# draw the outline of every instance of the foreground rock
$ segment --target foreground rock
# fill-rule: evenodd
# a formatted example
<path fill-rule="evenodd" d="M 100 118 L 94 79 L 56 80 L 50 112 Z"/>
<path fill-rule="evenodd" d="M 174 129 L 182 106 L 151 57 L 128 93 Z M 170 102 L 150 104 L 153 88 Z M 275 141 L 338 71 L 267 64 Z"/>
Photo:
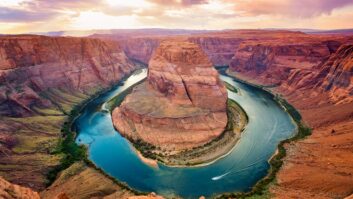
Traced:
<path fill-rule="evenodd" d="M 18 185 L 12 184 L 1 177 L 0 178 L 0 198 L 11 199 L 40 199 L 40 197 L 38 193 L 28 188 L 22 187 Z"/>
<path fill-rule="evenodd" d="M 135 88 L 131 94 L 127 96 L 121 106 L 115 109 L 112 114 L 114 126 L 118 129 L 121 134 L 134 140 L 142 140 L 152 145 L 167 149 L 175 149 L 180 150 L 202 145 L 219 136 L 223 131 L 227 123 L 226 105 L 227 95 L 226 88 L 219 79 L 217 71 L 213 68 L 211 63 L 206 56 L 198 46 L 194 44 L 186 42 L 163 42 L 157 50 L 149 63 L 149 67 L 148 80 Z"/>

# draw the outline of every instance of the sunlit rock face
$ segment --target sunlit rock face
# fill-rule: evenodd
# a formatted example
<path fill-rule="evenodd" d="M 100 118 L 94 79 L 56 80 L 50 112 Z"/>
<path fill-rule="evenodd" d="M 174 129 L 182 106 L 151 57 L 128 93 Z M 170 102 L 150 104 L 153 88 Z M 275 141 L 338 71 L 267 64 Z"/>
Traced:
<path fill-rule="evenodd" d="M 303 73 L 299 73 L 298 77 L 293 76 L 292 80 L 293 84 L 295 84 L 305 89 L 313 89 L 319 90 L 322 92 L 326 92 L 329 94 L 331 102 L 340 103 L 347 103 L 353 101 L 353 44 L 344 44 L 339 47 L 337 51 L 331 54 L 328 59 L 317 66 L 318 72 L 313 74 Z M 302 80 L 298 79 L 301 78 Z"/>
<path fill-rule="evenodd" d="M 226 90 L 224 86 L 219 80 L 218 73 L 212 66 L 212 64 L 200 48 L 195 44 L 187 42 L 163 42 L 156 51 L 153 57 L 149 63 L 149 67 L 148 82 L 151 87 L 176 103 L 183 104 L 192 104 L 197 107 L 210 109 L 212 111 L 225 111 L 226 107 Z"/>
<path fill-rule="evenodd" d="M 5 36 L 0 38 L 0 114 L 5 115 L 27 116 L 33 114 L 34 107 L 40 108 L 52 106 L 52 102 L 41 95 L 49 89 L 59 89 L 74 93 L 76 91 L 89 93 L 100 88 L 106 88 L 113 84 L 136 68 L 129 60 L 116 42 L 105 42 L 98 39 L 61 37 L 51 37 L 28 35 L 22 36 Z"/>
<path fill-rule="evenodd" d="M 226 88 L 220 80 L 218 74 L 207 57 L 197 44 L 186 42 L 167 41 L 160 44 L 149 63 L 149 69 L 147 81 L 137 86 L 130 95 L 128 95 L 121 105 L 113 111 L 113 121 L 115 126 L 122 135 L 135 139 L 141 139 L 151 144 L 170 149 L 183 149 L 195 147 L 206 143 L 220 135 L 223 131 L 227 123 L 226 106 L 227 95 Z"/>

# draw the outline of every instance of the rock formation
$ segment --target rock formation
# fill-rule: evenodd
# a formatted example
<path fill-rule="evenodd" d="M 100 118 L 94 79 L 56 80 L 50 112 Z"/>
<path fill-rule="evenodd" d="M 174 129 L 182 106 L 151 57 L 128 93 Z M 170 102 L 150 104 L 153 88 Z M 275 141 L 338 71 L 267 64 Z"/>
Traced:
<path fill-rule="evenodd" d="M 343 44 L 323 62 L 316 66 L 314 72 L 310 71 L 298 71 L 294 72 L 289 76 L 289 80 L 287 84 L 297 89 L 308 90 L 314 90 L 323 92 L 328 93 L 331 101 L 335 103 L 345 103 L 353 101 L 353 44 Z"/>
<path fill-rule="evenodd" d="M 36 105 L 42 107 L 49 106 L 51 102 L 47 99 L 40 96 L 41 92 L 52 88 L 74 91 L 88 92 L 94 89 L 107 87 L 120 79 L 126 74 L 132 71 L 134 68 L 133 64 L 129 61 L 117 43 L 112 42 L 107 43 L 97 39 L 80 38 L 50 37 L 25 35 L 23 36 L 5 36 L 0 38 L 0 113 L 3 115 L 28 115 L 33 114 L 32 107 Z"/>
<path fill-rule="evenodd" d="M 217 71 L 213 68 L 211 63 L 201 49 L 195 44 L 187 42 L 163 42 L 155 52 L 149 63 L 149 69 L 147 81 L 136 87 L 130 95 L 128 95 L 121 105 L 113 111 L 113 121 L 114 125 L 122 135 L 136 140 L 140 139 L 151 144 L 164 148 L 173 149 L 184 149 L 202 145 L 210 141 L 220 135 L 223 131 L 227 122 L 226 107 L 227 93 L 225 87 L 219 79 Z"/>
<path fill-rule="evenodd" d="M 128 57 L 145 63 L 148 63 L 154 51 L 162 41 L 169 40 L 178 40 L 187 41 L 198 44 L 207 55 L 213 64 L 213 65 L 220 66 L 229 65 L 230 62 L 235 54 L 236 49 L 238 49 L 240 44 L 244 41 L 256 41 L 273 40 L 271 41 L 283 39 L 285 44 L 289 37 L 302 39 L 309 36 L 301 32 L 283 31 L 275 31 L 253 30 L 234 30 L 232 31 L 221 31 L 201 32 L 197 34 L 193 34 L 187 33 L 175 35 L 169 35 L 164 32 L 157 35 L 151 35 L 141 32 L 132 34 L 128 36 L 119 34 L 120 33 L 95 35 L 91 37 L 101 38 L 118 41 L 120 45 Z"/>
<path fill-rule="evenodd" d="M 9 199 L 40 199 L 40 197 L 38 193 L 28 188 L 22 187 L 18 185 L 12 184 L 1 177 L 0 178 L 0 198 Z"/>
<path fill-rule="evenodd" d="M 330 49 L 326 43 L 314 40 L 315 41 L 294 42 L 285 42 L 281 40 L 280 41 L 264 42 L 254 42 L 250 41 L 242 43 L 235 53 L 230 65 L 231 70 L 235 71 L 248 76 L 253 77 L 267 84 L 277 84 L 282 81 L 286 81 L 291 71 L 296 70 L 311 69 L 321 63 L 324 59 L 330 55 Z"/>

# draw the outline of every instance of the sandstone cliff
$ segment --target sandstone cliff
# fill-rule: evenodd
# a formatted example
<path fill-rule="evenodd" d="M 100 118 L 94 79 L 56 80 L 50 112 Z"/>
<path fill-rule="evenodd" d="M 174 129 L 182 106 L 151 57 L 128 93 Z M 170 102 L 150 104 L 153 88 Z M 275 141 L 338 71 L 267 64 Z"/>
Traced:
<path fill-rule="evenodd" d="M 212 111 L 226 111 L 226 91 L 218 76 L 218 72 L 212 67 L 212 64 L 202 50 L 196 44 L 185 42 L 163 42 L 156 51 L 149 63 L 148 82 L 153 89 L 158 91 L 176 103 L 187 104 L 191 104 L 197 107 L 210 109 Z"/>
<path fill-rule="evenodd" d="M 88 92 L 92 89 L 102 88 L 106 87 L 115 82 L 134 69 L 134 67 L 119 47 L 117 43 L 106 43 L 97 39 L 75 38 L 68 38 L 60 37 L 56 38 L 40 36 L 9 36 L 0 38 L 0 110 L 1 115 L 26 115 L 33 114 L 33 106 L 45 107 L 51 104 L 50 100 L 44 98 L 39 94 L 48 89 L 57 88 L 74 91 Z"/>
<path fill-rule="evenodd" d="M 330 55 L 332 48 L 340 45 L 340 42 L 334 42 L 333 47 L 330 46 L 325 42 L 318 40 L 309 40 L 307 39 L 300 42 L 286 42 L 282 40 L 278 41 L 252 42 L 251 41 L 243 42 L 237 50 L 236 49 L 235 55 L 230 64 L 231 70 L 235 71 L 247 76 L 255 78 L 264 83 L 271 85 L 278 84 L 282 81 L 286 81 L 290 73 L 295 70 L 310 70 L 321 63 L 324 59 Z"/>
<path fill-rule="evenodd" d="M 217 71 L 213 68 L 211 63 L 202 51 L 197 45 L 186 42 L 163 42 L 155 52 L 153 57 L 149 63 L 148 81 L 136 87 L 132 93 L 128 95 L 120 107 L 116 108 L 113 112 L 113 123 L 120 133 L 135 140 L 140 139 L 154 145 L 170 149 L 183 149 L 198 146 L 206 143 L 221 134 L 224 129 L 227 122 L 226 107 L 227 94 L 224 86 L 220 80 Z"/>
<path fill-rule="evenodd" d="M 132 38 L 121 40 L 119 39 L 118 41 L 124 51 L 129 58 L 137 60 L 147 64 L 152 56 L 152 55 L 154 51 L 159 45 L 162 39 L 163 38 L 153 37 L 147 37 L 143 38 Z"/>
<path fill-rule="evenodd" d="M 331 102 L 336 103 L 345 103 L 353 101 L 353 44 L 342 44 L 339 48 L 313 69 L 310 71 L 305 70 L 301 71 L 296 71 L 290 74 L 287 84 L 292 87 L 296 89 L 307 90 L 314 90 L 320 92 L 327 93 Z"/>
<path fill-rule="evenodd" d="M 120 34 L 92 35 L 92 37 L 119 41 L 118 42 L 129 58 L 131 58 L 143 62 L 147 64 L 151 58 L 154 51 L 159 45 L 163 41 L 177 40 L 182 41 L 187 41 L 198 44 L 207 55 L 213 64 L 213 65 L 220 66 L 228 65 L 232 59 L 236 50 L 243 41 L 251 41 L 256 42 L 268 40 L 276 41 L 281 39 L 285 44 L 288 39 L 295 40 L 308 39 L 309 36 L 300 32 L 284 31 L 246 30 L 234 30 L 230 31 L 212 31 L 207 33 L 203 32 L 192 34 L 184 34 L 176 35 L 164 33 L 157 35 L 149 35 L 142 32 L 137 33 L 127 36 L 121 36 Z"/>

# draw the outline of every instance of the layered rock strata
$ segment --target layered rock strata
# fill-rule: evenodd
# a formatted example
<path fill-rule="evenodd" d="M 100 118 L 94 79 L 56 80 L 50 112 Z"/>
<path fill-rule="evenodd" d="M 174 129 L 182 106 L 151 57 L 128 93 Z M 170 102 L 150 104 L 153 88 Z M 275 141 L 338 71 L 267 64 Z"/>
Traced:
<path fill-rule="evenodd" d="M 226 106 L 227 94 L 226 89 L 220 80 L 217 71 L 213 68 L 211 63 L 201 49 L 195 44 L 187 42 L 163 42 L 156 51 L 149 63 L 149 69 L 147 81 L 137 86 L 126 98 L 120 106 L 114 110 L 112 115 L 114 125 L 122 135 L 136 140 L 140 139 L 146 142 L 163 148 L 172 149 L 186 149 L 205 144 L 220 135 L 223 131 L 227 123 Z"/>
<path fill-rule="evenodd" d="M 11 199 L 21 198 L 28 199 L 40 199 L 40 197 L 38 193 L 28 188 L 22 187 L 18 185 L 13 184 L 5 180 L 1 177 L 0 178 L 0 198 Z"/>
<path fill-rule="evenodd" d="M 126 74 L 132 71 L 135 67 L 128 59 L 120 48 L 118 44 L 113 42 L 107 43 L 97 39 L 37 36 L 29 35 L 22 36 L 10 36 L 0 37 L 0 113 L 3 115 L 20 116 L 33 114 L 33 107 L 49 107 L 52 102 L 41 95 L 41 92 L 51 89 L 60 89 L 68 91 L 77 91 L 90 93 L 94 89 L 107 87 L 121 78 Z"/>

